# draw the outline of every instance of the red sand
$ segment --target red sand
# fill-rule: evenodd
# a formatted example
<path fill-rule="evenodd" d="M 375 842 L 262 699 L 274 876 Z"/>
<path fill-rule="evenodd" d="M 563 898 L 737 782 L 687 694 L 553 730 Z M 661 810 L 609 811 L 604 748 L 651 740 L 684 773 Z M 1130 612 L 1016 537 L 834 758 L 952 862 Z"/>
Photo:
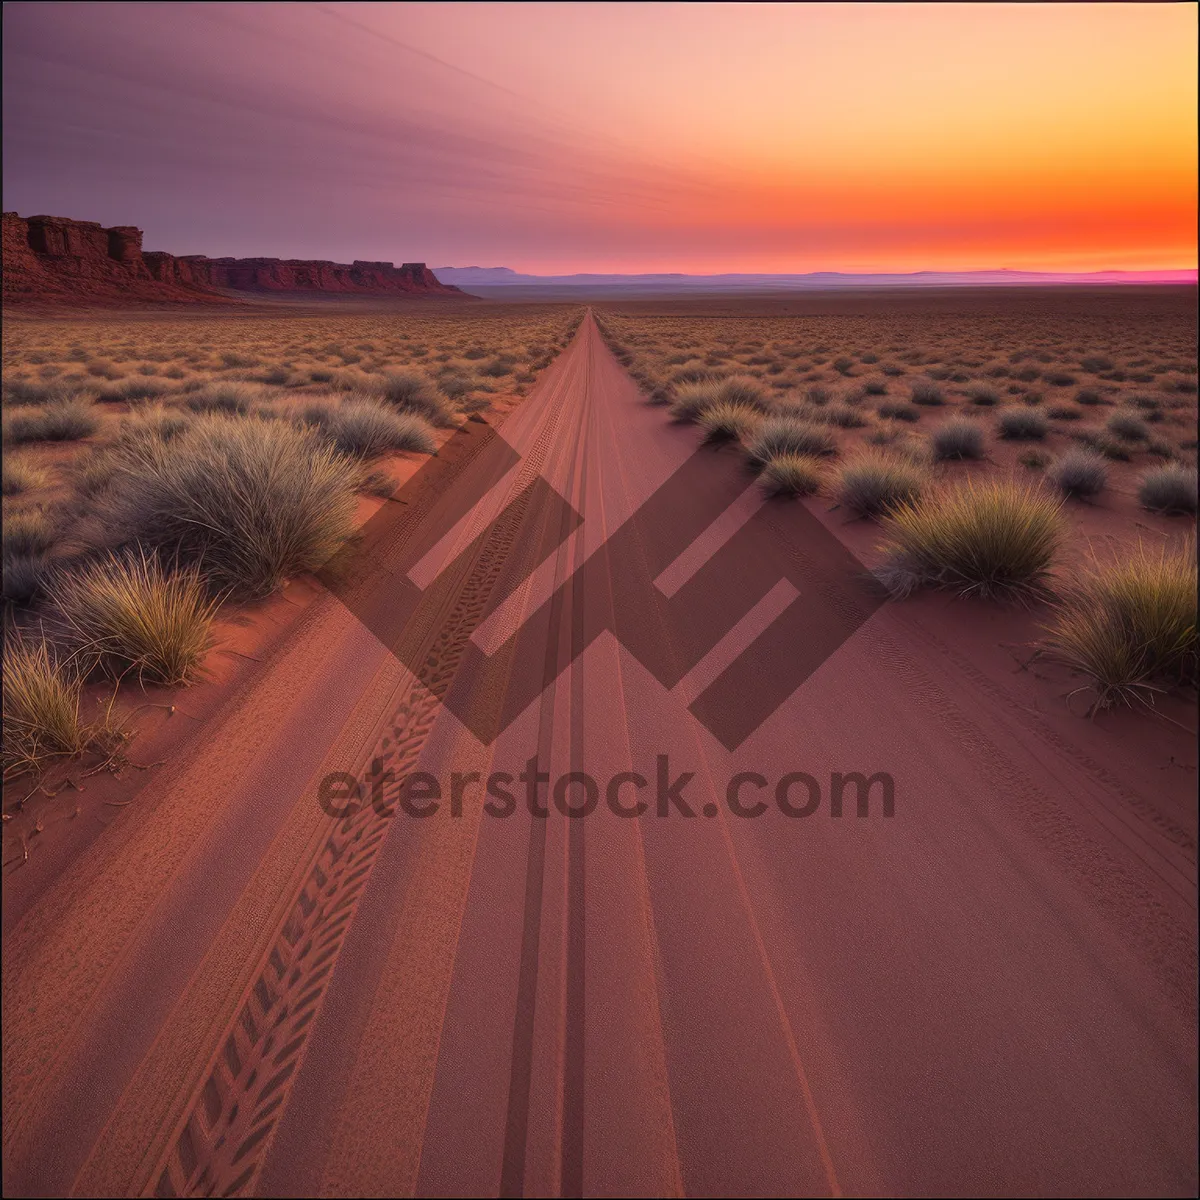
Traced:
<path fill-rule="evenodd" d="M 1037 615 L 928 596 L 884 607 L 732 755 L 683 711 L 716 667 L 705 662 L 669 694 L 610 636 L 601 636 L 486 750 L 331 595 L 312 600 L 266 657 L 139 792 L 4 931 L 4 1187 L 9 1194 L 123 1194 L 162 1190 L 278 1195 L 615 1194 L 1195 1194 L 1195 751 L 1192 736 L 1166 721 L 1120 713 L 1087 721 L 1069 711 L 1061 672 L 1020 669 L 1015 647 L 1036 637 Z M 480 549 L 401 633 L 411 646 L 453 667 L 478 589 L 526 575 L 495 514 L 539 471 L 586 519 L 473 635 L 494 651 L 694 447 L 694 436 L 643 403 L 590 321 L 501 428 L 524 462 L 434 553 L 445 564 L 485 530 Z M 548 772 L 653 770 L 657 754 L 693 775 L 690 802 L 720 801 L 733 771 L 888 770 L 896 780 L 896 817 L 790 820 L 781 816 L 619 820 L 602 808 L 586 821 L 483 818 L 473 790 L 459 819 L 330 821 L 316 804 L 317 781 L 330 770 L 359 771 L 378 753 L 436 772 L 517 770 L 535 752 Z M 808 507 L 857 550 L 873 539 L 817 502 Z M 768 618 L 753 613 L 715 653 L 728 662 Z M 733 469 L 728 455 L 712 455 L 714 485 Z M 779 555 L 788 554 L 788 509 L 779 509 Z M 513 685 L 530 664 L 504 660 Z M 1182 702 L 1163 713 L 1191 720 Z"/>

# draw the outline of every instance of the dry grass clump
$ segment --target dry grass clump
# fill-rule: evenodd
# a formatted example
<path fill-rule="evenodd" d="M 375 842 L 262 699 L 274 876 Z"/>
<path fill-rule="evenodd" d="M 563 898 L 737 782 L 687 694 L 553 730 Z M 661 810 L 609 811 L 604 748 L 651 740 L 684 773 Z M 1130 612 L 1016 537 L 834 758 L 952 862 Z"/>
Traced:
<path fill-rule="evenodd" d="M 268 594 L 294 574 L 317 568 L 329 560 L 352 530 L 357 472 L 350 461 L 321 440 L 315 430 L 298 428 L 286 422 L 212 414 L 199 418 L 170 442 L 150 438 L 134 446 L 119 462 L 113 482 L 103 497 L 103 519 L 118 541 L 136 545 L 184 565 L 198 564 L 213 590 L 247 598 Z"/>
<path fill-rule="evenodd" d="M 762 421 L 761 414 L 753 408 L 745 404 L 723 401 L 701 410 L 697 422 L 705 432 L 706 443 L 719 443 L 739 440 L 750 436 Z"/>
<path fill-rule="evenodd" d="M 929 586 L 988 597 L 1021 597 L 1042 590 L 1064 531 L 1060 501 L 1038 488 L 1003 482 L 976 483 L 968 479 L 963 485 L 919 498 L 894 510 L 884 518 L 887 559 L 881 575 L 892 593 L 903 596 L 919 586 Z"/>
<path fill-rule="evenodd" d="M 1047 478 L 1065 497 L 1089 500 L 1102 492 L 1107 484 L 1108 468 L 1104 458 L 1092 450 L 1076 447 L 1067 451 L 1051 464 L 1047 472 Z"/>
<path fill-rule="evenodd" d="M 349 399 L 338 403 L 316 403 L 305 406 L 298 417 L 301 422 L 314 428 L 338 451 L 356 459 L 367 460 L 395 451 L 406 451 L 431 454 L 437 451 L 431 425 L 414 411 L 390 409 L 369 401 Z"/>
<path fill-rule="evenodd" d="M 187 683 L 194 678 L 211 640 L 211 628 L 218 601 L 208 595 L 198 565 L 168 572 L 157 558 L 140 552 L 122 556 L 111 556 L 72 572 L 60 573 L 52 588 L 56 613 L 66 641 L 79 661 L 119 678 L 131 673 L 141 681 L 170 685 Z"/>
<path fill-rule="evenodd" d="M 10 557 L 40 555 L 50 550 L 58 539 L 59 533 L 54 517 L 42 507 L 33 507 L 7 514 L 3 517 L 3 554 L 6 559 Z"/>
<path fill-rule="evenodd" d="M 6 454 L 3 459 L 2 490 L 4 496 L 14 496 L 43 487 L 47 483 L 48 476 L 46 471 L 22 455 Z"/>
<path fill-rule="evenodd" d="M 931 382 L 919 380 L 913 383 L 911 391 L 911 399 L 914 404 L 930 407 L 940 406 L 945 403 L 945 396 L 941 389 Z"/>
<path fill-rule="evenodd" d="M 78 440 L 91 436 L 99 427 L 101 421 L 88 402 L 75 400 L 53 402 L 29 411 L 21 410 L 4 414 L 3 439 L 10 444 L 20 444 L 38 441 L 63 441 Z"/>
<path fill-rule="evenodd" d="M 21 639 L 6 646 L 4 656 L 3 721 L 3 776 L 6 781 L 27 772 L 41 770 L 53 759 L 78 755 L 87 751 L 95 733 L 85 725 L 80 716 L 82 683 L 78 673 L 56 659 L 45 642 Z"/>
<path fill-rule="evenodd" d="M 1006 440 L 1041 440 L 1051 431 L 1048 421 L 1041 413 L 1027 408 L 1010 410 L 1001 414 L 997 421 L 997 429 L 1000 437 Z"/>
<path fill-rule="evenodd" d="M 1145 547 L 1106 566 L 1095 565 L 1066 591 L 1045 637 L 1052 654 L 1087 676 L 1097 696 L 1094 709 L 1151 702 L 1155 694 L 1176 685 L 1195 685 L 1197 678 L 1197 571 L 1194 539 L 1178 548 L 1149 551 Z"/>
<path fill-rule="evenodd" d="M 876 517 L 918 498 L 927 484 L 928 474 L 919 462 L 893 449 L 889 451 L 866 451 L 844 464 L 838 474 L 834 487 L 834 494 L 839 504 L 861 517 Z"/>
<path fill-rule="evenodd" d="M 826 475 L 825 468 L 821 460 L 813 456 L 787 453 L 768 459 L 759 476 L 759 483 L 768 496 L 777 497 L 815 495 L 824 486 Z"/>
<path fill-rule="evenodd" d="M 189 394 L 185 402 L 188 409 L 195 413 L 222 413 L 232 415 L 244 415 L 250 412 L 253 405 L 261 401 L 264 394 L 261 388 L 250 383 L 226 380 L 208 384 Z"/>
<path fill-rule="evenodd" d="M 1139 482 L 1137 495 L 1140 503 L 1148 510 L 1169 515 L 1195 514 L 1197 510 L 1197 469 L 1178 463 L 1170 463 L 1147 470 Z"/>
<path fill-rule="evenodd" d="M 939 460 L 981 459 L 984 454 L 984 433 L 976 422 L 960 417 L 950 419 L 933 431 L 930 437 L 930 446 L 934 457 Z"/>
<path fill-rule="evenodd" d="M 1126 442 L 1133 442 L 1142 441 L 1149 437 L 1150 430 L 1145 421 L 1133 412 L 1114 412 L 1108 419 L 1106 425 L 1107 430 L 1115 436 Z"/>
<path fill-rule="evenodd" d="M 368 394 L 376 397 L 398 409 L 416 413 L 433 425 L 447 427 L 454 424 L 454 409 L 447 397 L 439 393 L 433 381 L 423 372 L 412 370 L 391 371 L 379 380 L 371 380 L 361 389 Z"/>
<path fill-rule="evenodd" d="M 837 454 L 837 443 L 828 429 L 798 417 L 784 416 L 768 417 L 761 423 L 747 444 L 747 452 L 752 462 L 764 465 L 771 459 L 786 455 L 817 457 L 831 456 Z"/>

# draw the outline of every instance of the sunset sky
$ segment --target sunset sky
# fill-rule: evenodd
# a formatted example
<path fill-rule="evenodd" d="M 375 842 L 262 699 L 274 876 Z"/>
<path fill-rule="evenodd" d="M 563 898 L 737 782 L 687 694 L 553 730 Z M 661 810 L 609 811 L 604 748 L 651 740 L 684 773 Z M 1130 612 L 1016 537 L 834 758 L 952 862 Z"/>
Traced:
<path fill-rule="evenodd" d="M 1196 266 L 1196 4 L 291 4 L 17 3 L 4 5 L 4 208 L 144 227 L 147 248 L 187 253 L 426 261 L 432 265 L 504 265 L 523 271 L 738 271 L 1179 268 Z"/>

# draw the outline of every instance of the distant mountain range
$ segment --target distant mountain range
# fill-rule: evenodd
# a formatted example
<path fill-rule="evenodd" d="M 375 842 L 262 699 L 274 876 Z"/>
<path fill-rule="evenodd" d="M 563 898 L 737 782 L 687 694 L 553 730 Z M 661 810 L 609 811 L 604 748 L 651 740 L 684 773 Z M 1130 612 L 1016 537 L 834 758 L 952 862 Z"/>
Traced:
<path fill-rule="evenodd" d="M 1085 273 L 1019 271 L 1006 269 L 959 272 L 870 273 L 818 272 L 795 274 L 767 274 L 735 273 L 708 275 L 690 275 L 682 273 L 637 274 L 606 274 L 588 273 L 543 276 L 518 273 L 507 267 L 434 267 L 434 273 L 440 282 L 468 290 L 512 288 L 569 291 L 659 293 L 765 291 L 803 289 L 1007 286 L 1174 283 L 1196 283 L 1197 270 L 1137 271 L 1105 271 Z"/>

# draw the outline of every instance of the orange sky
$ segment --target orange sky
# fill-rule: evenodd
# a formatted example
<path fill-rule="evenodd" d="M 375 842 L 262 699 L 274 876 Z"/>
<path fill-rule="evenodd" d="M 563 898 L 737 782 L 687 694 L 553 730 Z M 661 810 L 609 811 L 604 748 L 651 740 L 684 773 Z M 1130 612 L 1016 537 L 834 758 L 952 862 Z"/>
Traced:
<path fill-rule="evenodd" d="M 1179 268 L 1196 266 L 1196 4 L 220 4 L 99 4 L 5 5 L 6 206 L 145 226 L 149 242 L 183 252 L 417 258 L 439 265 L 504 265 L 529 272 Z"/>

